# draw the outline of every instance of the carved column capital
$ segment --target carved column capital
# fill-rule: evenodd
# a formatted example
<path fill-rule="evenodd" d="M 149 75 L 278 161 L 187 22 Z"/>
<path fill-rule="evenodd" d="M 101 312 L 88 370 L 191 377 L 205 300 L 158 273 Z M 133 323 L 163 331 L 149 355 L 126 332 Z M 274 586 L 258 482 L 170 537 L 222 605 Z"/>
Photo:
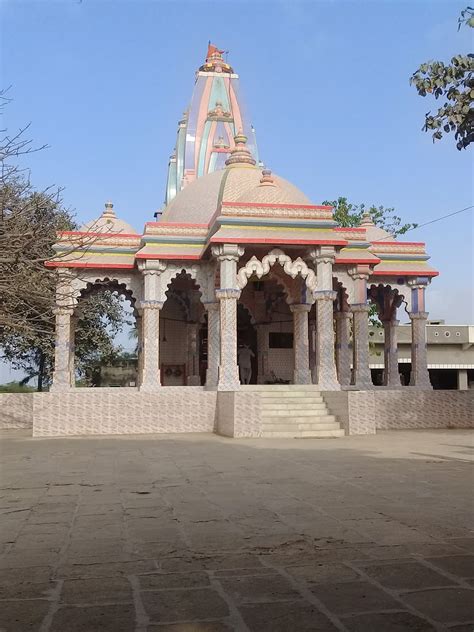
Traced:
<path fill-rule="evenodd" d="M 417 319 L 422 320 L 427 320 L 429 313 L 427 312 L 410 312 L 409 315 L 409 317 L 412 321 Z"/>
<path fill-rule="evenodd" d="M 74 311 L 73 307 L 69 306 L 56 306 L 53 310 L 53 314 L 57 316 L 60 315 L 67 315 L 72 316 L 74 312 Z"/>
<path fill-rule="evenodd" d="M 370 310 L 370 306 L 367 304 L 362 303 L 360 304 L 352 304 L 350 307 L 351 312 L 356 313 L 366 312 L 367 314 Z"/>
<path fill-rule="evenodd" d="M 367 281 L 370 276 L 370 267 L 367 265 L 359 265 L 349 269 L 348 272 L 351 278 L 355 280 L 363 280 Z"/>
<path fill-rule="evenodd" d="M 430 283 L 430 279 L 427 277 L 414 277 L 416 278 L 411 278 L 407 280 L 407 285 L 413 289 L 420 288 L 426 288 Z"/>
<path fill-rule="evenodd" d="M 142 300 L 137 302 L 137 308 L 139 312 L 141 312 L 145 309 L 157 310 L 161 310 L 163 306 L 164 303 L 162 301 L 154 300 Z"/>
<path fill-rule="evenodd" d="M 335 301 L 337 297 L 337 292 L 332 290 L 317 290 L 313 292 L 313 296 L 316 301 L 320 300 L 329 301 Z"/>
<path fill-rule="evenodd" d="M 223 288 L 221 289 L 217 289 L 216 292 L 216 296 L 219 300 L 230 299 L 239 299 L 242 291 L 236 288 Z"/>
<path fill-rule="evenodd" d="M 294 303 L 294 304 L 289 305 L 290 311 L 293 313 L 301 313 L 306 312 L 306 313 L 310 312 L 311 308 L 311 305 L 307 304 L 298 304 Z"/>
<path fill-rule="evenodd" d="M 218 311 L 219 307 L 219 301 L 214 301 L 216 302 L 204 302 L 203 305 L 205 309 L 207 312 L 211 312 Z"/>
<path fill-rule="evenodd" d="M 334 264 L 335 258 L 335 251 L 333 246 L 317 246 L 310 249 L 307 254 L 307 258 L 314 263 L 319 263 Z"/>
<path fill-rule="evenodd" d="M 211 251 L 212 255 L 220 261 L 233 261 L 237 262 L 240 258 L 244 254 L 245 250 L 243 247 L 236 244 L 219 244 L 211 247 Z"/>
<path fill-rule="evenodd" d="M 138 267 L 141 273 L 145 276 L 150 276 L 159 275 L 166 270 L 168 263 L 164 261 L 158 259 L 154 260 L 144 259 L 146 260 L 138 260 Z"/>

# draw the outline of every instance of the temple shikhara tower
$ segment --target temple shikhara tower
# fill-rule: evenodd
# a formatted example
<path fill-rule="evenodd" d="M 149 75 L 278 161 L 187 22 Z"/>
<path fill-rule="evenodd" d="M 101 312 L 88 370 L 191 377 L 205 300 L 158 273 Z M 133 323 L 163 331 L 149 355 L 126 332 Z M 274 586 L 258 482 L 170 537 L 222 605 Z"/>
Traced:
<path fill-rule="evenodd" d="M 223 51 L 209 43 L 206 61 L 198 70 L 193 93 L 189 107 L 178 124 L 176 146 L 169 162 L 165 204 L 169 203 L 187 184 L 204 175 L 225 168 L 225 162 L 235 145 L 234 138 L 239 130 L 247 137 L 247 145 L 254 159 L 258 162 L 258 154 L 254 130 L 246 118 L 239 95 L 239 78 L 231 66 L 223 60 Z"/>
<path fill-rule="evenodd" d="M 58 270 L 58 303 L 56 313 L 56 352 L 54 378 L 48 402 L 35 419 L 35 434 L 214 431 L 229 436 L 339 436 L 345 433 L 375 433 L 381 411 L 397 420 L 408 418 L 401 410 L 420 408 L 425 416 L 439 405 L 431 388 L 427 364 L 425 337 L 426 318 L 425 295 L 436 272 L 429 264 L 424 242 L 400 241 L 376 225 L 366 213 L 357 227 L 337 226 L 331 206 L 318 205 L 301 190 L 260 163 L 254 130 L 242 104 L 238 76 L 217 47 L 209 45 L 206 59 L 197 72 L 191 100 L 178 125 L 176 147 L 169 161 L 164 207 L 159 220 L 147 222 L 142 233 L 120 219 L 110 202 L 98 219 L 85 225 L 80 231 L 61 233 L 55 247 L 59 257 L 49 263 Z M 132 304 L 139 334 L 136 386 L 122 389 L 75 389 L 74 328 L 84 298 L 104 287 L 125 295 Z M 375 306 L 384 340 L 383 386 L 372 385 L 369 348 L 369 309 Z M 411 372 L 409 383 L 401 383 L 397 353 L 397 323 L 402 310 L 412 323 Z M 265 165 L 271 165 L 271 157 L 265 155 Z"/>

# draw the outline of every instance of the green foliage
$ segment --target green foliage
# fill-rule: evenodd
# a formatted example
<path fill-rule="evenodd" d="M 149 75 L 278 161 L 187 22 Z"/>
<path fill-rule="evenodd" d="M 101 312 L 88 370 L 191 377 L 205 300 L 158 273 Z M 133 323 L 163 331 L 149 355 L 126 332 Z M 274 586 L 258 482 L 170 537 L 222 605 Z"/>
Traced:
<path fill-rule="evenodd" d="M 37 150 L 22 136 L 25 129 L 10 135 L 6 129 L 0 130 L 0 357 L 10 362 L 13 368 L 22 370 L 27 374 L 20 384 L 25 385 L 36 377 L 39 391 L 50 382 L 54 357 L 55 317 L 53 312 L 56 302 L 57 273 L 44 264 L 55 255 L 53 247 L 57 231 L 78 229 L 70 211 L 63 206 L 58 189 L 35 190 L 16 163 L 19 157 Z M 85 375 L 99 363 L 108 361 L 122 350 L 113 344 L 113 337 L 126 321 L 127 315 L 121 298 L 116 293 L 104 291 L 82 301 L 76 340 L 77 369 L 80 375 Z M 0 91 L 0 111 L 9 101 L 4 92 Z"/>
<path fill-rule="evenodd" d="M 75 230 L 77 226 L 71 213 L 64 208 L 58 195 L 35 191 L 25 179 L 16 175 L 0 185 L 0 350 L 3 359 L 9 361 L 14 369 L 23 370 L 26 374 L 21 384 L 26 384 L 35 378 L 38 382 L 38 390 L 42 390 L 51 380 L 54 356 L 55 318 L 53 311 L 55 303 L 57 277 L 54 271 L 45 267 L 44 263 L 53 256 L 52 246 L 56 240 L 56 231 L 61 230 Z M 114 347 L 113 338 L 127 321 L 121 297 L 109 291 L 103 291 L 83 300 L 76 338 L 76 362 L 79 375 L 90 374 L 98 363 L 110 361 L 121 349 Z"/>
<path fill-rule="evenodd" d="M 124 298 L 115 292 L 106 289 L 82 300 L 80 306 L 81 316 L 77 322 L 75 340 L 76 370 L 80 379 L 92 384 L 100 371 L 100 365 L 116 365 L 124 355 L 122 347 L 114 344 L 114 337 L 121 331 L 124 326 L 131 326 L 132 322 L 124 308 Z"/>
<path fill-rule="evenodd" d="M 444 102 L 435 114 L 428 112 L 425 116 L 425 122 L 421 130 L 432 132 L 433 142 L 442 138 L 444 134 L 454 133 L 457 150 L 465 149 L 474 139 L 474 55 L 470 54 L 463 55 L 459 54 L 452 57 L 450 63 L 446 64 L 441 61 L 430 61 L 423 64 L 415 71 L 410 79 L 410 84 L 414 85 L 419 95 L 425 98 L 429 93 L 437 100 L 443 98 Z M 462 12 L 458 22 L 458 30 L 463 25 L 474 28 L 474 9 L 468 7 Z"/>
<path fill-rule="evenodd" d="M 405 234 L 409 230 L 417 227 L 416 223 L 403 223 L 400 217 L 396 215 L 394 207 L 388 207 L 372 205 L 368 206 L 364 204 L 354 204 L 348 201 L 346 197 L 340 197 L 336 200 L 332 201 L 324 201 L 322 205 L 329 205 L 333 207 L 334 211 L 334 218 L 340 226 L 347 227 L 356 227 L 360 225 L 364 213 L 369 213 L 375 225 L 379 226 L 394 236 Z"/>
<path fill-rule="evenodd" d="M 340 226 L 347 227 L 356 227 L 360 225 L 364 214 L 369 213 L 371 218 L 375 225 L 385 230 L 391 235 L 395 237 L 401 235 L 412 229 L 417 227 L 417 223 L 402 223 L 402 219 L 395 213 L 395 208 L 374 205 L 356 204 L 349 202 L 346 197 L 340 197 L 336 200 L 332 201 L 324 201 L 322 205 L 328 205 L 333 207 L 334 218 Z M 381 323 L 378 316 L 377 307 L 374 303 L 370 303 L 369 320 L 370 324 L 375 327 L 381 327 Z"/>
<path fill-rule="evenodd" d="M 34 388 L 26 385 L 21 382 L 12 382 L 0 385 L 0 393 L 25 393 L 34 392 Z"/>

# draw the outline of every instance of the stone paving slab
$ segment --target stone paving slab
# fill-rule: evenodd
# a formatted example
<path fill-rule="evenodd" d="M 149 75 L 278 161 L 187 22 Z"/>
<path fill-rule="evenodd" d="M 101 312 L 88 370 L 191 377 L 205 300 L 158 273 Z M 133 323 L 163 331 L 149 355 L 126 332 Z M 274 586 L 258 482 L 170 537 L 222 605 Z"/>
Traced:
<path fill-rule="evenodd" d="M 18 431 L 0 434 L 0 632 L 94 632 L 100 630 L 115 632 L 319 632 L 429 632 L 472 632 L 474 628 L 474 539 L 471 495 L 472 477 L 465 446 L 473 444 L 469 431 L 412 431 L 328 440 L 228 440 L 212 435 L 80 438 L 34 440 Z"/>

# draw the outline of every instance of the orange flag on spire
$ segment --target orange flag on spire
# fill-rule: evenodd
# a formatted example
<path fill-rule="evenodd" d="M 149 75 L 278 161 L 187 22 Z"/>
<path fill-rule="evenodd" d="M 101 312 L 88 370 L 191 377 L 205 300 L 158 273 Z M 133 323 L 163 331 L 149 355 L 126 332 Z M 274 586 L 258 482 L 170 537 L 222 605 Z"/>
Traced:
<path fill-rule="evenodd" d="M 210 41 L 209 40 L 208 47 L 207 56 L 208 58 L 215 53 L 222 54 L 226 51 L 218 49 L 216 46 L 212 45 Z"/>

